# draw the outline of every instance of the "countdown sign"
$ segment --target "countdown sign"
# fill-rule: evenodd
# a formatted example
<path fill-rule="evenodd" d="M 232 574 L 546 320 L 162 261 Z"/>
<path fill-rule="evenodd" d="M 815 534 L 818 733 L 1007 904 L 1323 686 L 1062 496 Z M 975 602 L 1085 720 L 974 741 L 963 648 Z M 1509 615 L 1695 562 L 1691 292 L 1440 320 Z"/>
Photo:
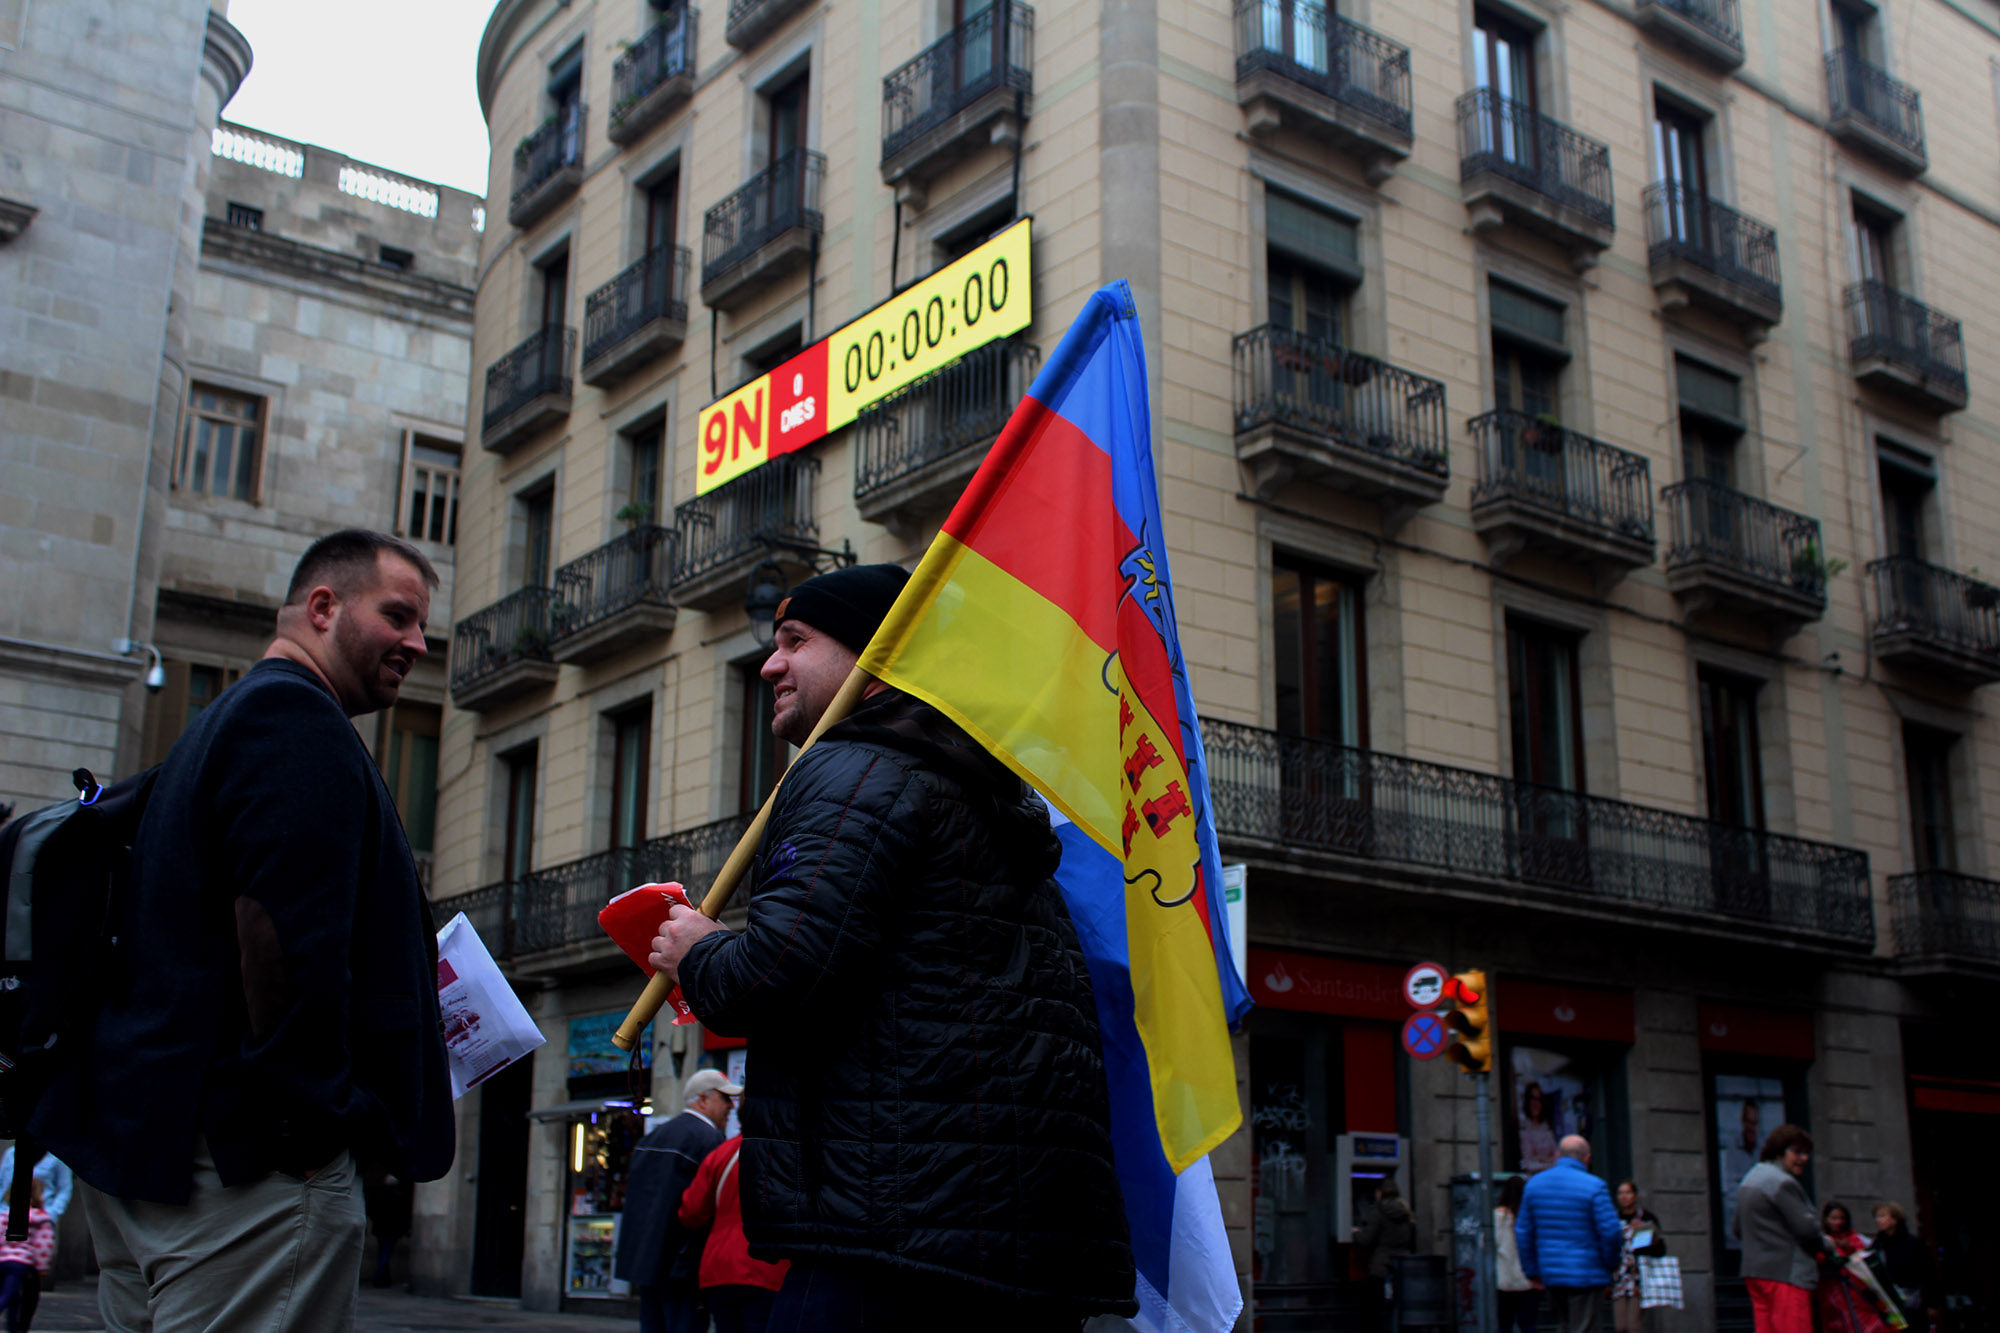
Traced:
<path fill-rule="evenodd" d="M 974 250 L 701 411 L 697 431 L 696 494 L 702 494 L 781 455 L 804 448 L 854 420 L 859 411 L 983 345 L 1022 330 L 1031 320 L 1030 219 L 1021 219 Z"/>

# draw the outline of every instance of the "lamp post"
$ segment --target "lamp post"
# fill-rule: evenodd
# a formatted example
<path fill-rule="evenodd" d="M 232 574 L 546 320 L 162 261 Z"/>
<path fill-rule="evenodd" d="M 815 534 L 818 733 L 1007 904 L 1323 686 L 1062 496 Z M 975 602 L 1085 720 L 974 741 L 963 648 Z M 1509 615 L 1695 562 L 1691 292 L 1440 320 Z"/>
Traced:
<path fill-rule="evenodd" d="M 775 641 L 775 615 L 788 593 L 784 572 L 776 556 L 781 550 L 819 575 L 855 565 L 858 558 L 847 541 L 837 550 L 765 540 L 773 555 L 756 566 L 750 574 L 743 606 L 755 641 L 761 648 L 770 649 Z"/>

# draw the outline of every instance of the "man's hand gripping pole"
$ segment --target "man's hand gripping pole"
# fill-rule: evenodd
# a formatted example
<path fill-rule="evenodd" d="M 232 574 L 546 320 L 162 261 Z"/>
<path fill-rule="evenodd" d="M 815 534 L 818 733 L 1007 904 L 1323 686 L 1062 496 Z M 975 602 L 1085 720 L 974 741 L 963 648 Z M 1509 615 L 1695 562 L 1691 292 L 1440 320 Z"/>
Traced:
<path fill-rule="evenodd" d="M 782 781 L 781 777 L 713 882 L 699 910 L 711 919 L 717 919 L 753 860 L 765 832 Z M 665 1004 L 675 983 L 662 971 L 651 978 L 635 1004 L 612 1038 L 619 1050 L 632 1051 L 641 1033 Z M 857 664 L 799 750 L 801 755 L 829 728 L 850 714 L 873 678 Z"/>

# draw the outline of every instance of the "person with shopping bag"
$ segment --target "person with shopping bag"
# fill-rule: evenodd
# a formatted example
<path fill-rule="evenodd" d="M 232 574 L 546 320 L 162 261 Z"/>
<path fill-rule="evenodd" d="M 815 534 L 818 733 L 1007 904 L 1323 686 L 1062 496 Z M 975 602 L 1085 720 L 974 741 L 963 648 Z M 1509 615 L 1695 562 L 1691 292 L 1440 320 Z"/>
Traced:
<path fill-rule="evenodd" d="M 1611 1293 L 1616 1333 L 1643 1333 L 1644 1325 L 1640 1267 L 1643 1258 L 1656 1258 L 1667 1253 L 1667 1244 L 1656 1216 L 1641 1206 L 1636 1182 L 1627 1178 L 1619 1182 L 1613 1192 L 1613 1201 L 1623 1229 L 1622 1247 Z"/>

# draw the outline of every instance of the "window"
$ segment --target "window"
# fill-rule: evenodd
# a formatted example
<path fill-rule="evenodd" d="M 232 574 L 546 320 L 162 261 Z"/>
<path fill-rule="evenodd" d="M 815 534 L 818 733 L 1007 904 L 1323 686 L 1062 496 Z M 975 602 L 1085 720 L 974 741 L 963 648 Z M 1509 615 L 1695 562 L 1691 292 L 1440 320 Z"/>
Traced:
<path fill-rule="evenodd" d="M 646 839 L 651 708 L 649 703 L 612 716 L 613 753 L 610 825 L 610 848 L 617 849 L 635 847 Z"/>
<path fill-rule="evenodd" d="M 546 487 L 520 499 L 523 538 L 522 587 L 550 587 L 552 551 L 554 492 L 552 487 Z"/>
<path fill-rule="evenodd" d="M 807 128 L 809 73 L 807 69 L 766 95 L 769 116 L 767 146 L 768 163 L 775 164 L 807 146 Z"/>
<path fill-rule="evenodd" d="M 739 667 L 739 685 L 743 722 L 739 809 L 745 813 L 757 810 L 775 787 L 789 760 L 789 745 L 772 734 L 771 727 L 775 712 L 772 686 L 758 675 L 761 662 Z"/>
<path fill-rule="evenodd" d="M 567 287 L 569 268 L 568 252 L 565 250 L 537 265 L 541 284 L 541 298 L 539 312 L 539 326 L 544 329 L 560 328 L 565 324 Z"/>
<path fill-rule="evenodd" d="M 210 664 L 198 664 L 166 658 L 161 661 L 167 679 L 161 690 L 148 696 L 142 748 L 142 765 L 149 766 L 164 760 L 176 741 L 241 673 L 239 668 Z"/>
<path fill-rule="evenodd" d="M 378 249 L 378 262 L 387 267 L 398 270 L 407 271 L 412 268 L 415 259 L 412 251 L 382 244 Z"/>
<path fill-rule="evenodd" d="M 1705 250 L 1714 248 L 1708 235 L 1708 210 L 1703 206 L 1709 194 L 1704 143 L 1708 119 L 1664 98 L 1655 100 L 1654 149 L 1656 180 L 1667 188 L 1659 219 L 1665 224 L 1665 239 L 1693 244 Z"/>
<path fill-rule="evenodd" d="M 196 383 L 192 386 L 175 478 L 177 487 L 194 493 L 250 501 L 255 500 L 260 480 L 263 399 Z"/>
<path fill-rule="evenodd" d="M 1572 792 L 1583 790 L 1583 755 L 1576 641 L 1573 637 L 1532 624 L 1510 621 L 1507 627 L 1513 775 L 1516 779 Z"/>
<path fill-rule="evenodd" d="M 1736 377 L 1685 358 L 1676 358 L 1676 376 L 1684 477 L 1691 480 L 1704 480 L 1735 489 L 1735 459 L 1739 440 L 1746 428 L 1741 416 L 1740 384 Z"/>
<path fill-rule="evenodd" d="M 437 787 L 441 709 L 428 705 L 399 702 L 385 716 L 386 743 L 382 745 L 384 781 L 396 803 L 412 851 L 423 856 L 435 850 Z"/>
<path fill-rule="evenodd" d="M 1914 870 L 1954 870 L 1956 863 L 1952 808 L 1951 758 L 1955 737 L 1945 732 L 1908 723 L 1903 728 L 1906 780 L 1909 792 Z"/>
<path fill-rule="evenodd" d="M 1708 819 L 1731 827 L 1762 830 L 1764 825 L 1757 712 L 1758 688 L 1757 682 L 1703 669 L 1697 674 Z"/>
<path fill-rule="evenodd" d="M 679 171 L 674 169 L 644 191 L 644 250 L 649 254 L 673 249 L 676 240 L 679 181 Z"/>
<path fill-rule="evenodd" d="M 661 502 L 663 426 L 657 422 L 632 433 L 628 438 L 630 461 L 624 507 L 619 511 L 626 521 L 637 523 L 655 523 L 662 514 Z"/>
<path fill-rule="evenodd" d="M 1875 20 L 1875 12 L 1872 5 L 1853 5 L 1836 3 L 1831 7 L 1840 49 L 1857 59 L 1879 65 L 1881 61 L 1880 42 Z"/>
<path fill-rule="evenodd" d="M 1877 283 L 1892 290 L 1898 288 L 1895 246 L 1899 220 L 1894 214 L 1856 196 L 1851 207 L 1857 279 L 1862 282 Z"/>
<path fill-rule="evenodd" d="M 1273 326 L 1337 344 L 1343 342 L 1347 294 L 1360 281 L 1359 229 L 1354 223 L 1274 192 L 1266 196 L 1266 224 L 1269 321 Z"/>
<path fill-rule="evenodd" d="M 1503 161 L 1531 166 L 1535 162 L 1538 144 L 1532 118 L 1538 104 L 1534 58 L 1535 34 L 1530 30 L 1486 9 L 1476 10 L 1473 50 L 1476 88 L 1490 93 L 1483 151 L 1497 154 Z"/>
<path fill-rule="evenodd" d="M 503 759 L 505 786 L 505 832 L 502 861 L 502 879 L 516 880 L 527 874 L 533 867 L 533 845 L 536 793 L 537 748 L 531 745 L 508 755 Z"/>
<path fill-rule="evenodd" d="M 263 231 L 264 210 L 235 202 L 229 202 L 226 207 L 226 223 L 231 226 L 253 231 Z"/>
<path fill-rule="evenodd" d="M 1536 418 L 1556 415 L 1559 379 L 1569 356 L 1566 346 L 1566 308 L 1561 304 L 1495 280 L 1489 287 L 1489 307 L 1492 331 L 1496 407 Z"/>
<path fill-rule="evenodd" d="M 1878 459 L 1887 547 L 1889 555 L 1928 559 L 1926 513 L 1936 482 L 1935 469 L 1928 459 L 1883 440 L 1878 445 Z"/>
<path fill-rule="evenodd" d="M 459 496 L 461 447 L 451 442 L 410 432 L 406 436 L 401 535 L 447 545 L 455 544 Z"/>
<path fill-rule="evenodd" d="M 1327 6 L 1314 0 L 1261 0 L 1258 6 L 1261 18 L 1260 46 L 1263 50 L 1281 53 L 1287 59 L 1308 70 L 1323 73 L 1328 69 L 1327 35 L 1328 19 Z"/>
<path fill-rule="evenodd" d="M 579 162 L 583 127 L 582 84 L 583 49 L 580 41 L 550 66 L 548 93 L 554 105 L 553 117 L 557 121 L 561 138 L 560 161 L 563 165 Z"/>
<path fill-rule="evenodd" d="M 803 325 L 793 325 L 774 338 L 746 352 L 744 356 L 744 383 L 775 369 L 802 349 Z"/>
<path fill-rule="evenodd" d="M 1276 723 L 1278 731 L 1354 746 L 1365 746 L 1361 589 L 1355 583 L 1310 566 L 1280 558 L 1273 569 L 1274 674 L 1276 687 Z"/>

